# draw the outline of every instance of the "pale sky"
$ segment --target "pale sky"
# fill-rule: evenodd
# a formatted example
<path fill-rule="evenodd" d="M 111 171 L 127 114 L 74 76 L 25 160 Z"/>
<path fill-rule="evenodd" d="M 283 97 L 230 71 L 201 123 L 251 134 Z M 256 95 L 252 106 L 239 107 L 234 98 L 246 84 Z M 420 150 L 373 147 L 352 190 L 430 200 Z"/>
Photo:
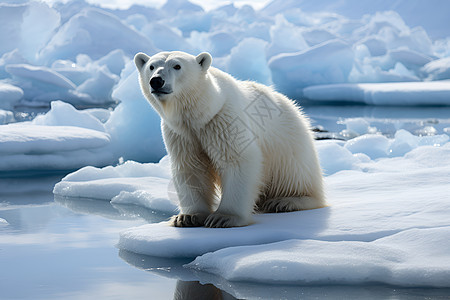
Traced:
<path fill-rule="evenodd" d="M 202 6 L 205 10 L 209 10 L 214 8 L 228 4 L 233 3 L 238 7 L 248 4 L 252 6 L 256 9 L 260 9 L 270 2 L 270 0 L 211 0 L 189 0 L 192 2 Z M 104 7 L 111 8 L 120 8 L 125 9 L 134 4 L 138 4 L 155 7 L 160 7 L 166 2 L 163 0 L 86 0 L 88 3 L 97 4 Z M 52 4 L 56 2 L 60 2 L 62 1 L 56 0 L 42 0 L 45 2 Z M 66 0 L 62 0 L 63 2 L 69 2 Z"/>

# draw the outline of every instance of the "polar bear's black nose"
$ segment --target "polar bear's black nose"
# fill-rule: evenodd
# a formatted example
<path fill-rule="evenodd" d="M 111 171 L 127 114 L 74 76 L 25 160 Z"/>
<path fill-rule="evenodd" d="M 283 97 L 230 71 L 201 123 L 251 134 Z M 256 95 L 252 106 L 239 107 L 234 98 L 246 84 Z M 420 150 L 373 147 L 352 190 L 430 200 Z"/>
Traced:
<path fill-rule="evenodd" d="M 162 78 L 163 77 L 153 77 L 150 81 L 150 86 L 156 91 L 163 87 L 165 82 Z"/>

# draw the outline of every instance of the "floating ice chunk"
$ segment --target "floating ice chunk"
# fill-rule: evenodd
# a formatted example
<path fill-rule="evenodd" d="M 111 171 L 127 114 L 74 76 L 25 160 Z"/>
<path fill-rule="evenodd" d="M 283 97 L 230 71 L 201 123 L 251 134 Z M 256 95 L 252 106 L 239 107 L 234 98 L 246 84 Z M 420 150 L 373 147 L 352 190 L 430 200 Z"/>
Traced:
<path fill-rule="evenodd" d="M 346 170 L 359 169 L 357 163 L 361 161 L 355 156 L 351 152 L 345 148 L 334 142 L 325 141 L 321 141 L 315 144 L 319 155 L 321 167 L 325 175 L 331 175 L 342 170 Z"/>
<path fill-rule="evenodd" d="M 167 196 L 167 187 L 169 183 L 168 179 L 153 177 L 127 177 L 122 176 L 118 177 L 107 177 L 94 180 L 83 180 L 75 181 L 65 178 L 54 186 L 53 194 L 66 197 L 71 197 L 88 198 L 109 201 L 113 199 L 115 203 L 140 205 L 151 209 L 174 213 L 174 204 L 170 202 Z M 152 207 L 152 204 L 158 207 Z M 94 171 L 96 169 L 90 168 Z"/>
<path fill-rule="evenodd" d="M 127 161 L 114 167 L 113 166 L 109 166 L 101 168 L 97 168 L 89 166 L 83 168 L 64 177 L 62 181 L 79 182 L 95 181 L 100 179 L 123 178 L 153 177 L 170 179 L 170 161 L 167 155 L 157 163 L 140 163 L 133 161 Z M 70 196 L 72 195 L 67 195 L 61 194 L 64 196 Z"/>
<path fill-rule="evenodd" d="M 398 130 L 395 135 L 394 139 L 390 146 L 389 154 L 392 156 L 402 156 L 409 152 L 413 149 L 417 147 L 419 144 L 420 139 L 418 136 L 414 136 L 414 135 L 407 131 L 402 129 L 403 130 Z"/>
<path fill-rule="evenodd" d="M 172 214 L 177 213 L 178 198 L 172 198 L 168 196 L 170 177 L 169 161 L 167 157 L 156 164 L 151 163 L 145 164 L 129 161 L 115 167 L 110 166 L 102 168 L 85 167 L 64 177 L 54 188 L 54 194 L 65 197 L 91 198 L 105 200 L 117 204 L 132 204 Z"/>
<path fill-rule="evenodd" d="M 60 126 L 48 126 L 36 125 L 17 123 L 18 124 L 2 125 L 0 135 L 0 153 L 8 154 L 15 153 L 47 153 L 85 149 L 100 148 L 109 144 L 109 136 L 102 132 L 78 127 Z"/>
<path fill-rule="evenodd" d="M 271 84 L 270 70 L 267 65 L 265 50 L 266 50 L 267 42 L 259 39 L 251 38 L 246 38 L 231 50 L 231 54 L 227 57 L 226 64 L 226 70 L 238 79 L 245 80 L 254 80 L 264 84 Z M 241 63 L 245 60 L 245 64 Z"/>
<path fill-rule="evenodd" d="M 437 129 L 432 126 L 424 126 L 424 127 L 416 131 L 415 133 L 420 136 L 432 136 L 437 134 Z"/>
<path fill-rule="evenodd" d="M 104 125 L 96 117 L 92 116 L 89 112 L 85 111 L 80 111 L 76 110 L 73 106 L 67 103 L 60 101 L 51 101 L 51 107 L 50 111 L 43 115 L 37 116 L 31 123 L 36 125 L 59 126 L 73 126 L 77 127 L 84 128 L 105 132 Z"/>
<path fill-rule="evenodd" d="M 376 135 L 366 134 L 347 141 L 344 147 L 352 153 L 363 153 L 367 155 L 372 159 L 389 156 L 388 155 L 390 144 L 389 139 L 384 136 L 380 135 Z"/>
<path fill-rule="evenodd" d="M 13 107 L 16 102 L 23 98 L 24 94 L 23 90 L 20 88 L 16 86 L 9 84 L 0 82 L 0 108 L 9 109 Z"/>
<path fill-rule="evenodd" d="M 119 48 L 131 57 L 137 52 L 142 51 L 155 54 L 156 50 L 149 39 L 132 29 L 122 22 L 115 16 L 99 9 L 87 8 L 75 15 L 61 27 L 39 54 L 39 59 L 43 62 L 51 62 L 57 59 L 67 59 L 74 60 L 79 53 L 88 53 L 91 58 L 98 59 L 112 51 Z"/>
<path fill-rule="evenodd" d="M 341 84 L 322 85 L 305 88 L 303 92 L 305 97 L 310 100 L 319 101 L 342 101 L 357 102 L 375 105 L 450 105 L 450 81 L 434 81 L 432 82 L 410 82 L 388 83 Z"/>
<path fill-rule="evenodd" d="M 3 125 L 9 123 L 16 121 L 15 120 L 13 112 L 0 109 L 0 125 Z"/>
<path fill-rule="evenodd" d="M 291 240 L 265 245 L 227 248 L 212 253 L 208 253 L 196 258 L 188 267 L 218 275 L 230 281 L 239 281 L 280 284 L 280 282 L 294 284 L 358 284 L 372 282 L 410 286 L 448 287 L 448 265 L 442 263 L 448 259 L 448 253 L 444 250 L 449 247 L 450 231 L 449 227 L 426 229 L 412 229 L 370 242 L 346 241 Z"/>
<path fill-rule="evenodd" d="M 343 123 L 347 126 L 346 127 L 347 130 L 352 131 L 360 135 L 364 134 L 369 133 L 370 128 L 370 124 L 366 119 L 362 118 L 348 118 L 350 119 L 346 119 Z"/>
<path fill-rule="evenodd" d="M 60 126 L 46 126 L 25 124 L 0 125 L 0 171 L 54 170 L 67 170 L 76 169 L 86 165 L 102 166 L 113 162 L 113 156 L 105 147 L 109 145 L 110 136 L 102 132 L 78 127 Z"/>
<path fill-rule="evenodd" d="M 419 140 L 419 145 L 441 146 L 445 144 L 449 141 L 449 136 L 445 134 L 441 134 L 443 135 L 439 135 L 425 136 L 421 137 L 420 142 Z"/>
<path fill-rule="evenodd" d="M 422 69 L 427 75 L 428 73 L 428 80 L 433 80 L 450 79 L 450 57 L 446 57 L 444 58 L 432 61 L 426 64 Z"/>
<path fill-rule="evenodd" d="M 350 45 L 340 40 L 331 40 L 313 47 L 301 52 L 282 54 L 272 57 L 269 61 L 269 67 L 272 72 L 272 79 L 278 90 L 292 98 L 298 98 L 302 96 L 304 87 L 317 84 L 340 83 L 346 82 L 353 65 L 354 55 Z"/>
<path fill-rule="evenodd" d="M 376 133 L 377 130 L 376 127 L 371 127 L 369 122 L 363 118 L 349 118 L 345 120 L 342 123 L 346 125 L 346 129 L 342 130 L 340 133 L 343 137 L 348 138 L 354 138 L 361 135 L 369 133 Z"/>
<path fill-rule="evenodd" d="M 70 80 L 56 71 L 43 66 L 34 66 L 23 64 L 17 65 L 7 65 L 6 70 L 13 75 L 13 82 L 23 89 L 24 93 L 23 101 L 21 99 L 21 105 L 34 106 L 40 106 L 47 107 L 50 102 L 56 99 L 63 99 L 68 102 L 78 105 L 82 104 L 85 105 L 94 103 L 98 104 L 99 100 L 85 93 L 76 90 L 75 84 Z"/>

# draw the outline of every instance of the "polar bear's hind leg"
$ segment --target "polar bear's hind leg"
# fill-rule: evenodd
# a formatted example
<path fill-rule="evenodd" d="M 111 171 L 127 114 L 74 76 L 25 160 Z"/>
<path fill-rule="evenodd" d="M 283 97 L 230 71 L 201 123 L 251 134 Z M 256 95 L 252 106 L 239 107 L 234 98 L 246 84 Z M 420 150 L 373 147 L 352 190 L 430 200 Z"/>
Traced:
<path fill-rule="evenodd" d="M 299 197 L 278 197 L 270 199 L 265 200 L 263 204 L 259 208 L 262 212 L 269 213 L 289 212 L 302 210 L 306 210 L 320 208 L 326 206 L 324 202 L 313 197 L 309 196 L 303 196 Z"/>

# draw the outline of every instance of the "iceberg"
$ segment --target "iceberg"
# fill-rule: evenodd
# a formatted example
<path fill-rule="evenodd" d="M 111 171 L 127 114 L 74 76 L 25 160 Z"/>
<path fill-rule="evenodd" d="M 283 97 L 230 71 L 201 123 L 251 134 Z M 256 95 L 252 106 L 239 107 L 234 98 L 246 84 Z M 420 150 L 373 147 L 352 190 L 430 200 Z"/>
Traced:
<path fill-rule="evenodd" d="M 103 200 L 118 204 L 131 204 L 144 207 L 171 215 L 178 212 L 178 199 L 175 193 L 170 191 L 171 184 L 169 170 L 169 161 L 166 156 L 158 163 L 143 164 L 132 161 L 125 162 L 115 167 L 110 166 L 102 168 L 97 168 L 88 166 L 68 175 L 55 185 L 53 193 L 59 197 L 80 198 L 86 198 Z"/>

